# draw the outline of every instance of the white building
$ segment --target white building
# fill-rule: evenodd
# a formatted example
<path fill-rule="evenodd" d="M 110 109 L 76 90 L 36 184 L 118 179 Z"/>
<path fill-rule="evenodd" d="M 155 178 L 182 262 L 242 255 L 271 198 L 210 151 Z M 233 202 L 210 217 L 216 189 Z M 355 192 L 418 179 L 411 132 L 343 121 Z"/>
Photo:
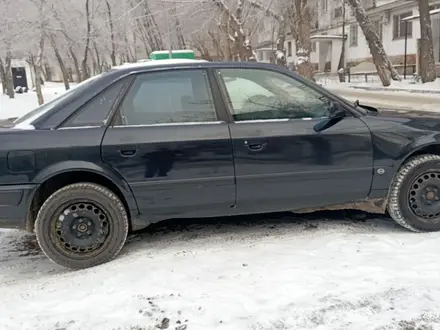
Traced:
<path fill-rule="evenodd" d="M 411 71 L 417 64 L 417 41 L 420 37 L 420 28 L 417 2 L 406 0 L 363 0 L 363 4 L 381 39 L 388 57 L 397 68 L 403 71 L 405 48 L 406 42 L 407 65 Z M 320 72 L 329 71 L 336 74 L 341 57 L 343 37 L 342 32 L 344 19 L 343 14 L 343 0 L 310 0 L 314 12 L 312 24 L 312 47 L 311 60 L 315 70 Z M 350 7 L 346 4 L 345 24 L 345 67 L 351 67 L 366 61 L 371 61 L 371 56 L 369 48 L 363 33 L 352 14 Z M 431 14 L 435 60 L 440 63 L 440 11 L 435 9 L 440 8 L 440 0 L 433 0 L 431 6 Z M 288 62 L 296 62 L 295 47 L 295 40 L 288 40 L 285 44 Z M 407 25 L 407 36 L 405 39 L 405 29 Z"/>

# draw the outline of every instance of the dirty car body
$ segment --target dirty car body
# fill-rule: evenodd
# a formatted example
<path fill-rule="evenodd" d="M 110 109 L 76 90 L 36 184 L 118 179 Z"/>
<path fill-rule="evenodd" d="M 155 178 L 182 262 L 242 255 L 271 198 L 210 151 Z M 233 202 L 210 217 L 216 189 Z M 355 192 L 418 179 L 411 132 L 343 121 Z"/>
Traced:
<path fill-rule="evenodd" d="M 437 203 L 437 173 L 440 151 L 440 119 L 427 115 L 412 116 L 392 111 L 386 112 L 348 101 L 282 67 L 258 63 L 214 63 L 198 61 L 152 63 L 121 67 L 88 81 L 0 130 L 0 226 L 35 231 L 42 250 L 55 262 L 71 268 L 84 268 L 108 261 L 122 249 L 128 231 L 141 229 L 152 223 L 171 218 L 206 217 L 283 211 L 305 212 L 320 209 L 346 208 L 385 213 L 387 209 L 397 222 L 414 231 L 439 230 L 440 207 Z M 415 189 L 412 185 L 425 171 L 429 177 Z M 414 172 L 414 178 L 406 178 Z"/>

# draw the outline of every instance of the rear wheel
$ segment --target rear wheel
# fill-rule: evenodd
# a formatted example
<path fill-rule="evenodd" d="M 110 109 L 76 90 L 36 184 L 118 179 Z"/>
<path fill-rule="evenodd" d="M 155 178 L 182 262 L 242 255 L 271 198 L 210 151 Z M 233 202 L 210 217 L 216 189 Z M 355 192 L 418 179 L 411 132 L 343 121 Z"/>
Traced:
<path fill-rule="evenodd" d="M 120 199 L 110 190 L 102 186 L 91 183 L 78 183 L 69 185 L 53 193 L 42 206 L 38 213 L 35 225 L 35 230 L 38 242 L 45 255 L 54 262 L 62 266 L 74 269 L 81 269 L 95 266 L 110 261 L 120 252 L 126 240 L 128 231 L 128 220 L 126 211 Z"/>
<path fill-rule="evenodd" d="M 440 156 L 434 155 L 421 155 L 413 158 L 403 165 L 397 174 L 391 186 L 388 210 L 391 216 L 397 223 L 410 230 L 417 232 L 421 232 L 440 231 Z"/>

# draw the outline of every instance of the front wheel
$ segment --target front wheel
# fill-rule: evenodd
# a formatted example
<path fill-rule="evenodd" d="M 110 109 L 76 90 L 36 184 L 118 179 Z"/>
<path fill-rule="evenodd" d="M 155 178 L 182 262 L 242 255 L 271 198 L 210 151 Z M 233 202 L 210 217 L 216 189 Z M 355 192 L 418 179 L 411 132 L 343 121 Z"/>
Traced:
<path fill-rule="evenodd" d="M 388 206 L 388 211 L 392 218 L 399 224 L 412 231 L 419 232 L 425 232 L 440 231 L 440 156 L 429 154 L 414 157 L 404 164 L 395 177 L 391 185 Z"/>
<path fill-rule="evenodd" d="M 52 194 L 41 207 L 38 213 L 35 225 L 35 230 L 38 242 L 45 255 L 54 262 L 62 266 L 73 269 L 82 269 L 94 266 L 110 261 L 120 252 L 126 240 L 128 232 L 128 218 L 124 206 L 118 197 L 110 190 L 102 186 L 92 183 L 76 183 L 64 187 Z"/>

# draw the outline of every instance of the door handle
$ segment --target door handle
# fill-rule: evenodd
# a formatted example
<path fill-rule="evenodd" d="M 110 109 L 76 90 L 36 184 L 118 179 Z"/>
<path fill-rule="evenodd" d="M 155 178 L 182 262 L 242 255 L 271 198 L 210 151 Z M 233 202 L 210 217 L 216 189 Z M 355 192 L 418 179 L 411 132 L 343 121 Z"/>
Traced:
<path fill-rule="evenodd" d="M 249 150 L 255 152 L 262 151 L 265 147 L 268 144 L 266 143 L 249 143 L 248 141 L 244 141 L 246 142 L 244 143 Z"/>
<path fill-rule="evenodd" d="M 136 149 L 121 149 L 120 152 L 122 156 L 127 157 L 131 157 L 135 155 L 137 151 Z"/>

